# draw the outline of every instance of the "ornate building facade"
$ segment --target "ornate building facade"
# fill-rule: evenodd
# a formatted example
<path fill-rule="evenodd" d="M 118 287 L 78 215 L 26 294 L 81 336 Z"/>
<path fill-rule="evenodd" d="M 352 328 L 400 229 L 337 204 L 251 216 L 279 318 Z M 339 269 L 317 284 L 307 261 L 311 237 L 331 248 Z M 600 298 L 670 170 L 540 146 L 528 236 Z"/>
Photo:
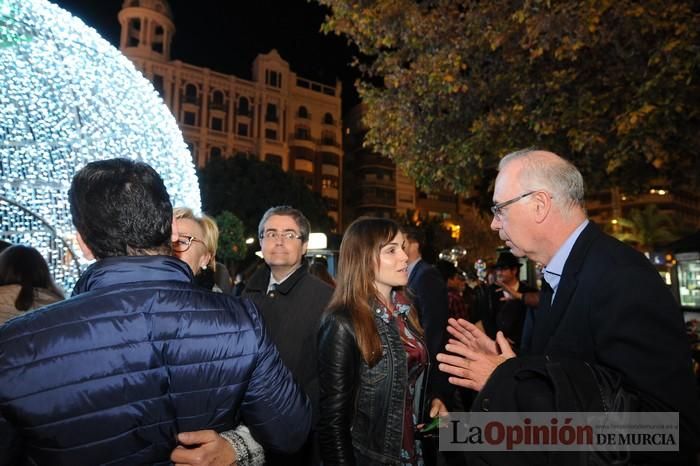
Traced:
<path fill-rule="evenodd" d="M 120 49 L 154 85 L 177 120 L 196 165 L 202 167 L 211 159 L 241 153 L 278 165 L 284 170 L 299 173 L 311 190 L 320 194 L 326 203 L 329 213 L 340 229 L 342 220 L 342 168 L 343 164 L 341 106 L 341 83 L 330 86 L 297 76 L 275 49 L 257 56 L 252 65 L 252 79 L 248 80 L 171 59 L 171 47 L 175 29 L 172 12 L 166 0 L 125 0 L 119 13 L 121 28 Z"/>

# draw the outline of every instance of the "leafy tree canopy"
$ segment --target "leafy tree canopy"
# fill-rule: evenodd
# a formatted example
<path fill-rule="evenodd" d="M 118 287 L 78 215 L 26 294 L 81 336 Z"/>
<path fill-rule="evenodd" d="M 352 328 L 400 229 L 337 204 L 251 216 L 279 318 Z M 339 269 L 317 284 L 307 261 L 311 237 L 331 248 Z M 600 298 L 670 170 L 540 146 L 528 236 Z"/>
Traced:
<path fill-rule="evenodd" d="M 217 255 L 223 262 L 240 261 L 246 258 L 248 249 L 243 222 L 231 212 L 224 210 L 215 218 L 220 232 L 217 251 Z"/>
<path fill-rule="evenodd" d="M 332 8 L 323 30 L 345 35 L 358 46 L 364 78 L 356 84 L 366 108 L 367 145 L 394 160 L 425 189 L 443 185 L 463 194 L 481 186 L 486 171 L 493 169 L 505 153 L 528 146 L 545 147 L 569 158 L 579 166 L 591 187 L 600 188 L 615 184 L 633 192 L 657 177 L 691 188 L 697 186 L 700 164 L 697 153 L 700 146 L 700 42 L 700 4 L 695 0 L 491 0 L 315 0 Z"/>
<path fill-rule="evenodd" d="M 217 215 L 224 211 L 229 211 L 242 221 L 247 235 L 257 236 L 257 226 L 264 212 L 271 207 L 281 205 L 290 205 L 302 211 L 309 220 L 313 230 L 328 232 L 332 226 L 332 219 L 327 215 L 327 211 L 322 199 L 315 193 L 311 192 L 300 178 L 294 174 L 285 172 L 275 165 L 255 159 L 250 159 L 243 155 L 237 155 L 230 158 L 211 160 L 199 173 L 204 210 L 211 215 Z"/>

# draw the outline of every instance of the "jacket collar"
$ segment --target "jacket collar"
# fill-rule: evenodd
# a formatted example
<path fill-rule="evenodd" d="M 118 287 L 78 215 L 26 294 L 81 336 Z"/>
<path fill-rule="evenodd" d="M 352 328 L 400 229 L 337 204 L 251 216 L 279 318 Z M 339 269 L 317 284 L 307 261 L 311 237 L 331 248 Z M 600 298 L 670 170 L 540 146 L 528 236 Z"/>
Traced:
<path fill-rule="evenodd" d="M 271 272 L 269 266 L 264 265 L 252 276 L 246 288 L 247 291 L 256 292 L 266 294 Z M 283 294 L 287 294 L 301 279 L 303 277 L 308 274 L 308 264 L 306 260 L 302 260 L 301 266 L 297 268 L 294 272 L 281 283 L 277 285 L 276 291 Z"/>
<path fill-rule="evenodd" d="M 99 260 L 91 265 L 87 269 L 81 276 L 73 290 L 73 296 L 93 290 L 111 286 L 150 281 L 163 281 L 192 282 L 193 277 L 188 265 L 176 258 L 169 256 L 123 256 L 121 257 L 112 257 Z"/>
<path fill-rule="evenodd" d="M 544 351 L 550 338 L 554 333 L 567 309 L 578 283 L 578 277 L 590 247 L 596 239 L 603 235 L 602 231 L 590 221 L 574 244 L 563 268 L 560 283 L 550 309 L 543 315 L 538 315 L 533 333 L 532 352 L 538 354 Z"/>

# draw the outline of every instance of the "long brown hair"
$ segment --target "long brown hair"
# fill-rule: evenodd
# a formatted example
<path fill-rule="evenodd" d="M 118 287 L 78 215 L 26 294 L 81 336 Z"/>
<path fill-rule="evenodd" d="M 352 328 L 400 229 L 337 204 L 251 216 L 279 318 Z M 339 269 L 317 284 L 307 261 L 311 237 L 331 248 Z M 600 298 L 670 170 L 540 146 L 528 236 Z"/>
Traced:
<path fill-rule="evenodd" d="M 336 277 L 336 287 L 328 307 L 334 312 L 346 307 L 350 313 L 358 346 L 363 358 L 368 365 L 372 366 L 380 360 L 382 354 L 381 341 L 373 318 L 372 305 L 380 301 L 379 294 L 375 284 L 375 268 L 378 263 L 381 249 L 390 242 L 400 231 L 399 225 L 391 219 L 361 217 L 353 222 L 346 231 L 343 237 L 340 248 L 338 270 Z M 412 327 L 422 333 L 416 311 L 412 308 L 408 318 Z"/>

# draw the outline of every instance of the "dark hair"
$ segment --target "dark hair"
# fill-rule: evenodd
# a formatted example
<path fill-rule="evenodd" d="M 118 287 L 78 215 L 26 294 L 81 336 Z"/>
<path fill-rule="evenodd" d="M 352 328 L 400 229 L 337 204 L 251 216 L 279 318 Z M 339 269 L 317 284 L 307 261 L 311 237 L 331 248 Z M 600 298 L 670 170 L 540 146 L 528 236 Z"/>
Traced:
<path fill-rule="evenodd" d="M 33 307 L 36 288 L 45 288 L 63 299 L 63 294 L 53 282 L 47 263 L 41 254 L 33 247 L 21 245 L 14 245 L 7 248 L 0 253 L 0 285 L 16 284 L 22 286 L 15 302 L 15 309 L 25 312 Z"/>
<path fill-rule="evenodd" d="M 436 268 L 440 273 L 442 277 L 446 282 L 457 274 L 459 273 L 457 267 L 451 262 L 444 260 L 438 260 L 435 265 Z"/>
<path fill-rule="evenodd" d="M 74 225 L 85 243 L 97 259 L 118 256 L 152 255 L 156 254 L 171 255 L 171 243 L 172 205 L 163 181 L 156 171 L 146 163 L 125 159 L 112 159 L 88 163 L 73 178 L 69 192 L 70 208 Z"/>
<path fill-rule="evenodd" d="M 350 312 L 357 343 L 361 354 L 366 363 L 371 367 L 381 359 L 382 353 L 381 341 L 375 323 L 371 307 L 379 298 L 375 283 L 374 269 L 378 262 L 381 249 L 390 242 L 400 231 L 399 225 L 391 219 L 363 217 L 354 221 L 345 232 L 340 247 L 336 287 L 328 307 L 334 311 L 344 308 Z M 414 307 L 409 314 L 409 320 L 413 327 L 423 334 Z"/>
<path fill-rule="evenodd" d="M 310 231 L 310 223 L 301 211 L 288 205 L 270 207 L 263 215 L 258 226 L 258 237 L 261 238 L 265 231 L 265 225 L 269 218 L 275 215 L 291 217 L 297 225 L 300 231 L 302 243 L 308 243 Z"/>
<path fill-rule="evenodd" d="M 414 225 L 402 225 L 401 230 L 404 234 L 407 240 L 417 242 L 421 250 L 425 246 L 426 240 L 426 236 L 424 230 Z"/>

